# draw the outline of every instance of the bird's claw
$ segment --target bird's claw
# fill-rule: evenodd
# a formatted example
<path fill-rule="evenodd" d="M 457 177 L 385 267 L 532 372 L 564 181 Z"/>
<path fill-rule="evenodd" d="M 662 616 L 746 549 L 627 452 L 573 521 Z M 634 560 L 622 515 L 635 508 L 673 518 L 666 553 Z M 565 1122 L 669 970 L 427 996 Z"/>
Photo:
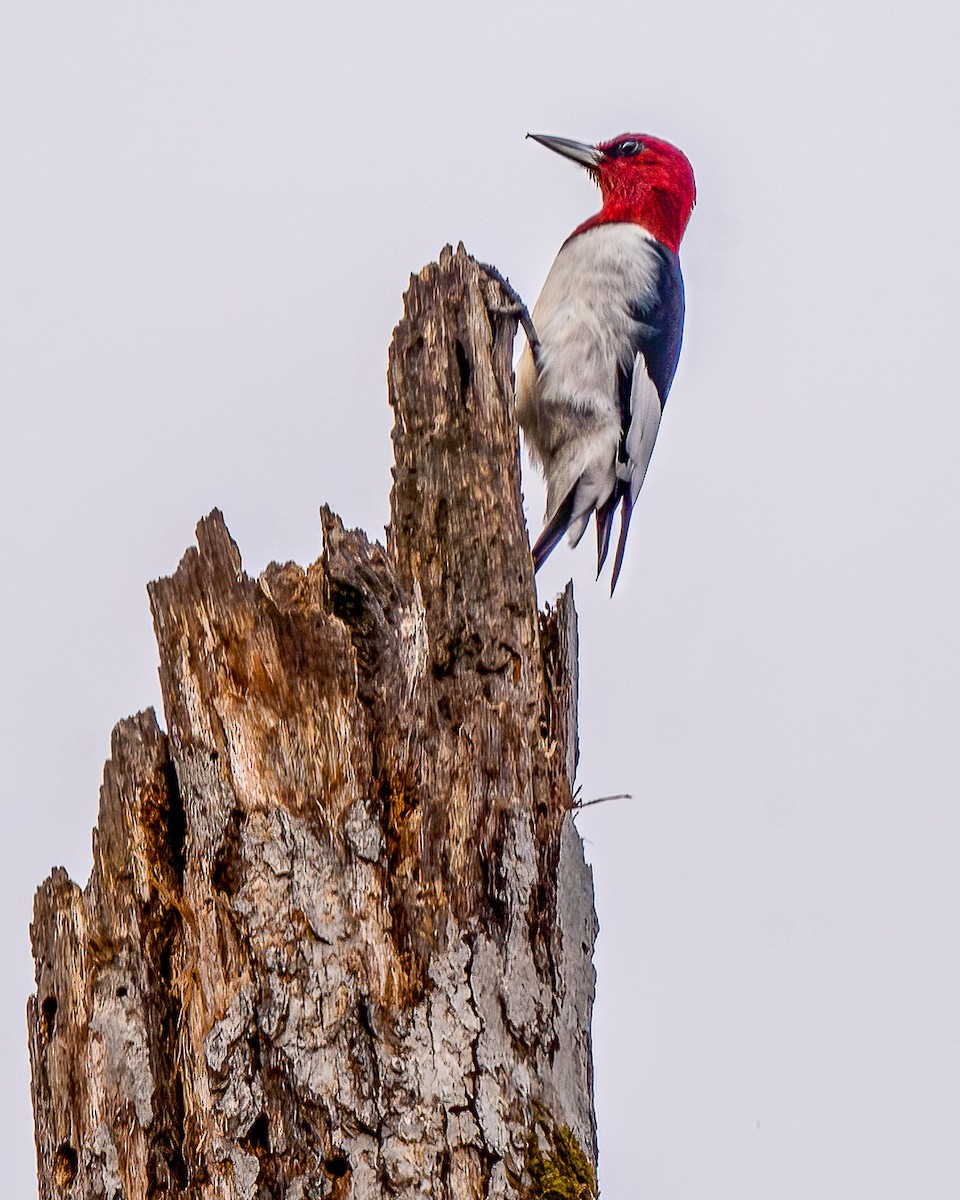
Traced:
<path fill-rule="evenodd" d="M 480 269 L 490 278 L 498 283 L 512 303 L 508 306 L 498 305 L 488 305 L 488 311 L 498 315 L 505 315 L 518 317 L 531 349 L 535 363 L 539 364 L 540 342 L 529 311 L 519 294 L 506 277 L 495 267 L 490 264 L 478 263 Z"/>

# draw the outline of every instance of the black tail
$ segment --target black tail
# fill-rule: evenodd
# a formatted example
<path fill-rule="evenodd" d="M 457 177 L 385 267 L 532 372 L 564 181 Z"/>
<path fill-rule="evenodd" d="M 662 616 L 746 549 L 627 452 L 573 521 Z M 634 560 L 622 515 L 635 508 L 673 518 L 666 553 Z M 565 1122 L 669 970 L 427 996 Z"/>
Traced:
<path fill-rule="evenodd" d="M 544 528 L 532 549 L 535 570 L 539 570 L 543 563 L 562 538 L 572 519 L 577 485 L 576 482 L 566 496 L 551 519 Z"/>
<path fill-rule="evenodd" d="M 633 508 L 633 504 L 629 484 L 623 481 L 618 481 L 611 496 L 596 512 L 598 551 L 598 578 L 608 555 L 614 518 L 617 509 L 620 505 L 621 525 L 611 581 L 611 596 L 613 595 L 620 575 Z M 532 549 L 535 570 L 539 570 L 546 559 L 562 538 L 572 520 L 577 485 L 575 484 L 541 533 Z"/>
<path fill-rule="evenodd" d="M 620 574 L 627 538 L 633 507 L 633 501 L 629 487 L 624 485 L 622 496 L 621 521 L 620 532 L 611 581 L 611 596 L 613 595 Z"/>
<path fill-rule="evenodd" d="M 597 576 L 599 578 L 608 554 L 615 512 L 620 500 L 624 484 L 618 480 L 613 491 L 605 503 L 596 510 L 597 542 L 598 555 Z"/>

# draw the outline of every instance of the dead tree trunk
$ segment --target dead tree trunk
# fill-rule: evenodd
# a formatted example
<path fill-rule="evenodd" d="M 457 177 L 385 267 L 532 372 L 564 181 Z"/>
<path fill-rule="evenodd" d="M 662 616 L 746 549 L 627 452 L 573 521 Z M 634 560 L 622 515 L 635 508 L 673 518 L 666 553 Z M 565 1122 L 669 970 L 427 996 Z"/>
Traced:
<path fill-rule="evenodd" d="M 104 777 L 91 878 L 82 891 L 57 869 L 38 891 L 32 928 L 37 987 L 28 1014 L 41 1197 L 253 1199 L 592 1196 L 595 1153 L 590 1046 L 595 924 L 590 873 L 569 814 L 576 749 L 576 631 L 570 590 L 552 612 L 539 616 L 520 495 L 510 362 L 515 322 L 499 289 L 460 248 L 412 279 L 390 353 L 389 388 L 396 419 L 392 519 L 385 550 L 323 510 L 324 553 L 313 566 L 271 565 L 258 580 L 249 579 L 218 511 L 204 520 L 175 574 L 150 586 L 168 733 L 149 711 L 117 725 Z"/>

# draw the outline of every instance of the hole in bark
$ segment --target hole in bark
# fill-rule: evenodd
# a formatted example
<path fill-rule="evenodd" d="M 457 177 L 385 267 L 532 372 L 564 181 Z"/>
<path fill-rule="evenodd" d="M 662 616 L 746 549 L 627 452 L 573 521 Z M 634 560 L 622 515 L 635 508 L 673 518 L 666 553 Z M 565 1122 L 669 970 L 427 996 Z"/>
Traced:
<path fill-rule="evenodd" d="M 361 1027 L 373 1043 L 376 1038 L 373 1027 L 369 1008 L 365 1000 L 361 998 L 358 1004 L 357 1009 L 358 1019 Z"/>
<path fill-rule="evenodd" d="M 56 1018 L 58 1006 L 58 1002 L 55 996 L 50 996 L 43 1001 L 41 1008 L 41 1029 L 44 1040 L 48 1042 L 53 1038 L 55 1030 Z"/>
<path fill-rule="evenodd" d="M 247 1039 L 253 1065 L 257 1068 L 262 1067 L 262 1051 L 259 1030 L 255 1030 Z"/>
<path fill-rule="evenodd" d="M 459 379 L 461 396 L 465 396 L 470 384 L 472 373 L 470 363 L 463 345 L 458 339 L 455 344 L 455 352 L 459 375 Z"/>
<path fill-rule="evenodd" d="M 479 856 L 483 893 L 487 900 L 488 910 L 495 928 L 502 932 L 506 927 L 508 918 L 507 881 L 503 866 L 505 850 L 505 834 L 504 821 L 502 816 L 493 818 L 489 827 L 482 839 Z"/>
<path fill-rule="evenodd" d="M 224 894 L 231 897 L 239 890 L 243 879 L 242 864 L 242 840 L 241 831 L 245 816 L 236 809 L 232 814 L 222 841 L 214 860 L 211 875 L 211 882 L 214 888 Z"/>
<path fill-rule="evenodd" d="M 347 624 L 353 626 L 358 625 L 365 612 L 367 606 L 366 599 L 360 590 L 342 581 L 332 581 L 331 585 L 333 614 Z"/>
<path fill-rule="evenodd" d="M 217 751 L 213 750 L 210 754 L 210 761 L 215 763 L 219 760 L 219 755 Z"/>
<path fill-rule="evenodd" d="M 65 1142 L 60 1145 L 55 1154 L 53 1162 L 53 1181 L 56 1187 L 63 1189 L 71 1187 L 76 1178 L 78 1170 L 78 1157 L 77 1152 L 69 1143 Z"/>
<path fill-rule="evenodd" d="M 185 861 L 186 817 L 175 764 L 171 761 L 164 764 L 163 769 L 169 800 L 167 827 L 169 843 L 173 865 L 178 878 L 182 883 Z"/>
<path fill-rule="evenodd" d="M 269 1154 L 270 1150 L 269 1133 L 269 1123 L 266 1114 L 261 1113 L 252 1124 L 244 1137 L 240 1139 L 240 1144 L 250 1153 L 258 1155 Z"/>
<path fill-rule="evenodd" d="M 325 1160 L 324 1167 L 325 1171 L 333 1178 L 343 1178 L 351 1171 L 351 1167 L 348 1157 L 340 1151 L 332 1155 Z"/>
<path fill-rule="evenodd" d="M 128 994 L 128 990 L 126 986 L 122 985 L 116 988 L 116 998 L 121 999 L 125 998 Z"/>

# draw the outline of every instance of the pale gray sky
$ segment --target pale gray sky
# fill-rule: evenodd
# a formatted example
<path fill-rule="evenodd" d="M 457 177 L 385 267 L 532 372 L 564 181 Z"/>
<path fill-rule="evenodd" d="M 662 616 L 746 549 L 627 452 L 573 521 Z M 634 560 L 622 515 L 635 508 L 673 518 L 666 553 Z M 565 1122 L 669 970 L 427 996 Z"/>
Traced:
<path fill-rule="evenodd" d="M 23 1009 L 33 978 L 26 934 L 34 888 L 57 862 L 85 881 L 101 770 L 114 721 L 160 699 L 144 583 L 174 568 L 199 516 L 220 505 L 253 573 L 271 558 L 311 561 L 319 551 L 319 503 L 378 536 L 388 514 L 390 443 L 384 380 L 387 347 L 407 277 L 452 240 L 500 266 L 532 302 L 563 237 L 597 205 L 586 175 L 522 137 L 528 129 L 588 140 L 642 130 L 675 140 L 694 162 L 701 196 L 681 253 L 689 292 L 686 342 L 614 602 L 592 578 L 590 549 L 557 552 L 540 580 L 548 598 L 574 573 L 582 632 L 581 778 L 585 797 L 629 789 L 637 798 L 582 813 L 602 926 L 595 1031 L 601 1179 L 606 1196 L 669 1200 L 950 1200 L 960 1195 L 960 649 L 957 461 L 960 457 L 958 248 L 960 11 L 954 3 L 542 3 L 426 4 L 6 2 L 0 9 L 0 340 L 2 551 L 8 578 L 0 599 L 3 785 L 0 1159 L 6 1195 L 31 1195 L 35 1180 Z M 528 477 L 531 523 L 539 527 L 541 491 Z"/>

